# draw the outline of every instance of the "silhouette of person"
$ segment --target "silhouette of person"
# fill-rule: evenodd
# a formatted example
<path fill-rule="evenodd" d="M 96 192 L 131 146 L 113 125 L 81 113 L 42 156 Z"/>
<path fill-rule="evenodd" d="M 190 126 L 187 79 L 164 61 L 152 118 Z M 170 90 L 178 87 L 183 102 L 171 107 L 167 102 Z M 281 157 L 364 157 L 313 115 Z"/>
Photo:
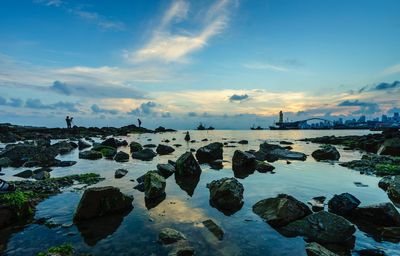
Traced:
<path fill-rule="evenodd" d="M 140 119 L 136 119 L 138 120 L 138 125 L 140 129 L 142 122 Z"/>
<path fill-rule="evenodd" d="M 187 130 L 185 137 L 185 141 L 188 141 L 186 142 L 190 141 L 190 136 L 188 131 Z"/>
<path fill-rule="evenodd" d="M 72 117 L 71 119 L 68 115 L 65 120 L 66 120 L 68 130 L 69 129 L 71 128 Z"/>
<path fill-rule="evenodd" d="M 70 124 L 72 127 L 73 123 L 73 117 L 70 117 Z M 70 128 L 71 128 L 71 127 L 70 126 Z"/>

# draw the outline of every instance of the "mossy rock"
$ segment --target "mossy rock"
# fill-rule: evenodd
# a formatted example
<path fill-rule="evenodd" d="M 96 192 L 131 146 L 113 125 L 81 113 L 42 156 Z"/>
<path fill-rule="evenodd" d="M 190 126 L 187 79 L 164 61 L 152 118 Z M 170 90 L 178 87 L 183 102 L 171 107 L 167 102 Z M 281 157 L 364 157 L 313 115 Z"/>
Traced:
<path fill-rule="evenodd" d="M 141 144 L 137 142 L 133 141 L 129 144 L 130 148 L 130 152 L 136 152 L 142 150 L 143 148 Z"/>
<path fill-rule="evenodd" d="M 396 175 L 400 174 L 400 165 L 390 164 L 377 164 L 376 166 L 375 164 L 376 175 Z"/>
<path fill-rule="evenodd" d="M 53 255 L 62 256 L 72 256 L 74 253 L 74 249 L 71 244 L 62 244 L 62 245 L 49 248 L 46 252 L 40 252 L 36 255 L 39 256 L 55 256 Z"/>

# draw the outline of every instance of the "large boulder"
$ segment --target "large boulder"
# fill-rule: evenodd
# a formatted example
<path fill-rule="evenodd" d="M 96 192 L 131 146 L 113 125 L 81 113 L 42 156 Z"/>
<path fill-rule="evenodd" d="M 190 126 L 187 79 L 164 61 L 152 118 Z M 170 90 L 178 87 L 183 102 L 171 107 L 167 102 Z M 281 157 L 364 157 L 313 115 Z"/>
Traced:
<path fill-rule="evenodd" d="M 165 164 L 157 164 L 157 169 L 159 174 L 165 178 L 167 178 L 171 176 L 175 171 L 175 167 L 169 163 Z"/>
<path fill-rule="evenodd" d="M 131 154 L 132 152 L 136 152 L 142 150 L 143 148 L 141 144 L 137 142 L 133 141 L 129 144 L 130 148 L 130 149 Z"/>
<path fill-rule="evenodd" d="M 356 229 L 349 221 L 342 217 L 325 211 L 321 211 L 307 216 L 305 218 L 292 222 L 285 226 L 280 228 L 280 232 L 284 235 L 289 237 L 302 236 L 312 241 L 324 244 L 343 244 L 349 241 L 352 237 Z"/>
<path fill-rule="evenodd" d="M 76 211 L 74 217 L 74 221 L 77 222 L 94 218 L 108 215 L 112 214 L 121 213 L 132 209 L 132 205 L 133 197 L 125 195 L 120 192 L 119 188 L 109 186 L 105 187 L 97 187 L 86 189 L 79 203 Z"/>
<path fill-rule="evenodd" d="M 334 197 L 328 201 L 328 211 L 342 216 L 348 215 L 351 211 L 359 206 L 361 201 L 351 194 L 347 193 L 343 193 L 339 195 L 334 195 Z"/>
<path fill-rule="evenodd" d="M 264 199 L 256 203 L 253 207 L 253 212 L 260 216 L 263 219 L 270 225 L 273 227 L 279 227 L 284 226 L 294 221 L 304 218 L 312 213 L 308 206 L 289 195 L 281 194 L 274 198 Z"/>
<path fill-rule="evenodd" d="M 120 151 L 114 156 L 114 160 L 117 162 L 125 162 L 129 161 L 129 154 L 126 153 L 122 151 Z"/>
<path fill-rule="evenodd" d="M 145 148 L 145 149 L 140 150 L 132 153 L 132 158 L 141 160 L 146 161 L 150 161 L 157 155 L 153 150 L 149 148 Z"/>
<path fill-rule="evenodd" d="M 359 207 L 355 209 L 351 212 L 351 218 L 358 222 L 362 222 L 363 224 L 372 225 L 383 227 L 400 227 L 400 214 L 392 203 L 382 203 L 380 204 L 376 204 L 367 206 Z"/>
<path fill-rule="evenodd" d="M 64 141 L 60 141 L 50 146 L 52 148 L 53 148 L 57 150 L 59 154 L 66 154 L 72 151 L 75 147 L 71 142 Z"/>
<path fill-rule="evenodd" d="M 12 161 L 7 157 L 3 157 L 1 158 L 0 159 L 0 168 L 3 167 L 7 167 L 11 165 L 12 163 Z"/>
<path fill-rule="evenodd" d="M 202 171 L 199 164 L 191 152 L 186 152 L 180 156 L 176 162 L 176 175 L 183 177 L 186 176 L 200 176 Z"/>
<path fill-rule="evenodd" d="M 336 148 L 337 147 L 335 147 L 331 145 L 322 145 L 321 147 L 313 152 L 312 155 L 315 159 L 319 161 L 322 160 L 339 160 L 340 156 L 340 154 Z"/>
<path fill-rule="evenodd" d="M 22 178 L 29 178 L 33 176 L 34 174 L 32 170 L 26 170 L 21 172 L 20 172 L 14 175 L 14 176 Z"/>
<path fill-rule="evenodd" d="M 234 178 L 224 178 L 212 181 L 208 186 L 210 193 L 210 204 L 225 214 L 230 215 L 241 209 L 243 205 L 243 196 L 244 188 L 242 184 L 238 180 Z"/>
<path fill-rule="evenodd" d="M 232 160 L 232 168 L 234 172 L 254 172 L 254 171 L 256 167 L 256 160 L 255 156 L 250 153 L 241 151 L 237 149 L 234 153 Z"/>
<path fill-rule="evenodd" d="M 102 155 L 104 157 L 108 159 L 112 160 L 117 153 L 117 149 L 113 147 L 108 146 L 100 144 L 94 144 L 92 149 L 91 150 L 100 152 Z"/>
<path fill-rule="evenodd" d="M 400 138 L 397 137 L 395 138 L 386 139 L 382 146 L 381 147 L 378 152 L 381 155 L 387 155 L 396 156 L 400 156 Z"/>
<path fill-rule="evenodd" d="M 148 171 L 144 176 L 144 181 L 145 197 L 149 199 L 153 199 L 161 197 L 165 195 L 165 191 L 166 183 L 165 178 L 160 175 L 157 171 Z"/>
<path fill-rule="evenodd" d="M 82 159 L 94 160 L 102 158 L 102 153 L 97 151 L 92 150 L 89 150 L 85 151 L 79 152 L 79 158 Z"/>
<path fill-rule="evenodd" d="M 210 144 L 209 144 L 200 148 L 196 151 L 196 157 L 200 164 L 201 163 L 209 163 L 215 160 L 222 159 L 223 159 L 223 144 L 219 142 L 215 142 Z"/>
<path fill-rule="evenodd" d="M 186 236 L 180 232 L 174 229 L 170 228 L 163 228 L 159 234 L 159 240 L 164 244 L 171 244 L 181 240 L 186 240 Z"/>
<path fill-rule="evenodd" d="M 164 155 L 169 154 L 175 151 L 176 150 L 172 147 L 167 145 L 161 144 L 159 144 L 156 149 L 156 152 L 161 155 Z"/>
<path fill-rule="evenodd" d="M 127 144 L 126 141 L 121 141 L 112 137 L 110 138 L 109 138 L 102 142 L 101 145 L 107 146 L 115 148 L 117 148 L 121 146 L 125 146 Z"/>

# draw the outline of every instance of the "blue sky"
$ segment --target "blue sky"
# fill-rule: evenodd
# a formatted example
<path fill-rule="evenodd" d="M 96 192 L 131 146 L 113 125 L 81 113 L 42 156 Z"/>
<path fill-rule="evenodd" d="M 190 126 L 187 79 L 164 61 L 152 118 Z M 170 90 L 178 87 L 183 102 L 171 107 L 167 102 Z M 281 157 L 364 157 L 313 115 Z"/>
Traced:
<path fill-rule="evenodd" d="M 334 119 L 340 117 L 356 117 L 364 114 L 371 118 L 400 108 L 400 46 L 400 22 L 398 18 L 399 1 L 312 1 L 279 0 L 147 1 L 140 1 L 4 0 L 0 12 L 0 121 L 20 124 L 62 126 L 66 115 L 73 115 L 78 125 L 122 125 L 130 123 L 139 117 L 150 127 L 162 125 L 180 129 L 194 128 L 200 121 L 218 128 L 246 129 L 253 124 L 265 126 L 272 124 L 281 108 L 291 120 L 312 116 L 322 116 Z"/>

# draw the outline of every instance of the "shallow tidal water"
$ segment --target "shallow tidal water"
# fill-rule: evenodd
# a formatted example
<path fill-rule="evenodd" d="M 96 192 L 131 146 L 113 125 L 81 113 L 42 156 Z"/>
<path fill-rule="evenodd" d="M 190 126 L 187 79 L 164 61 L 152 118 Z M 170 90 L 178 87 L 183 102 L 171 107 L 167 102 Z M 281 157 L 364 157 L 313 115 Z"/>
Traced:
<path fill-rule="evenodd" d="M 298 139 L 328 135 L 364 135 L 371 131 L 346 130 L 246 131 L 216 130 L 212 131 L 190 131 L 191 137 L 197 143 L 185 143 L 183 131 L 159 134 L 132 134 L 126 137 L 117 137 L 129 141 L 136 141 L 142 144 L 168 144 L 160 141 L 166 139 L 170 140 L 169 145 L 178 143 L 183 145 L 170 155 L 158 156 L 149 162 L 132 159 L 124 163 L 103 159 L 91 161 L 78 159 L 78 149 L 57 158 L 64 160 L 78 160 L 77 164 L 70 167 L 54 168 L 50 176 L 55 177 L 91 172 L 98 173 L 106 180 L 92 186 L 116 186 L 124 193 L 134 196 L 133 210 L 127 214 L 104 218 L 82 226 L 72 225 L 73 214 L 83 192 L 74 188 L 68 189 L 61 194 L 49 198 L 38 205 L 35 219 L 48 218 L 55 223 L 65 225 L 52 228 L 43 225 L 29 224 L 23 230 L 13 234 L 8 241 L 4 255 L 34 255 L 50 247 L 70 242 L 79 253 L 90 253 L 94 255 L 166 255 L 169 249 L 157 242 L 158 232 L 165 227 L 174 228 L 184 233 L 195 250 L 197 255 L 306 255 L 303 238 L 285 238 L 252 212 L 252 205 L 262 199 L 285 193 L 305 202 L 316 196 L 326 196 L 328 201 L 333 195 L 348 192 L 360 199 L 363 205 L 390 201 L 385 192 L 378 187 L 379 177 L 362 175 L 358 172 L 340 166 L 336 163 L 316 162 L 310 155 L 305 162 L 293 161 L 289 164 L 284 161 L 278 161 L 271 164 L 276 167 L 275 173 L 254 173 L 244 179 L 238 179 L 244 186 L 244 204 L 241 210 L 230 216 L 225 215 L 209 205 L 209 191 L 205 185 L 215 179 L 234 176 L 230 163 L 235 149 L 246 150 L 257 149 L 263 141 L 274 143 L 284 140 L 293 142 L 293 150 L 303 152 L 309 155 L 320 145 L 298 141 Z M 192 148 L 197 149 L 212 142 L 238 141 L 243 139 L 249 140 L 249 145 L 231 144 L 237 147 L 224 147 L 224 160 L 228 161 L 221 170 L 214 170 L 205 164 L 201 165 L 203 171 L 197 186 L 189 187 L 188 191 L 195 189 L 191 196 L 176 184 L 174 176 L 167 178 L 166 199 L 156 206 L 146 206 L 143 193 L 132 188 L 138 183 L 132 181 L 150 170 L 155 170 L 158 163 L 166 163 L 169 159 L 174 161 L 182 154 Z M 400 255 L 400 245 L 388 242 L 378 242 L 361 231 L 357 230 L 356 235 L 355 249 L 381 248 L 389 255 Z M 221 242 L 203 226 L 202 220 L 213 219 L 226 232 Z M 340 161 L 347 161 L 361 158 L 363 152 L 355 151 L 346 151 L 338 145 L 341 156 Z M 26 168 L 4 168 L 4 180 L 17 180 L 12 175 Z M 129 171 L 127 175 L 120 179 L 114 179 L 114 171 L 122 167 Z M 358 187 L 353 182 L 361 182 L 366 187 Z M 129 146 L 118 149 L 129 153 Z M 202 142 L 206 137 L 208 142 Z"/>

